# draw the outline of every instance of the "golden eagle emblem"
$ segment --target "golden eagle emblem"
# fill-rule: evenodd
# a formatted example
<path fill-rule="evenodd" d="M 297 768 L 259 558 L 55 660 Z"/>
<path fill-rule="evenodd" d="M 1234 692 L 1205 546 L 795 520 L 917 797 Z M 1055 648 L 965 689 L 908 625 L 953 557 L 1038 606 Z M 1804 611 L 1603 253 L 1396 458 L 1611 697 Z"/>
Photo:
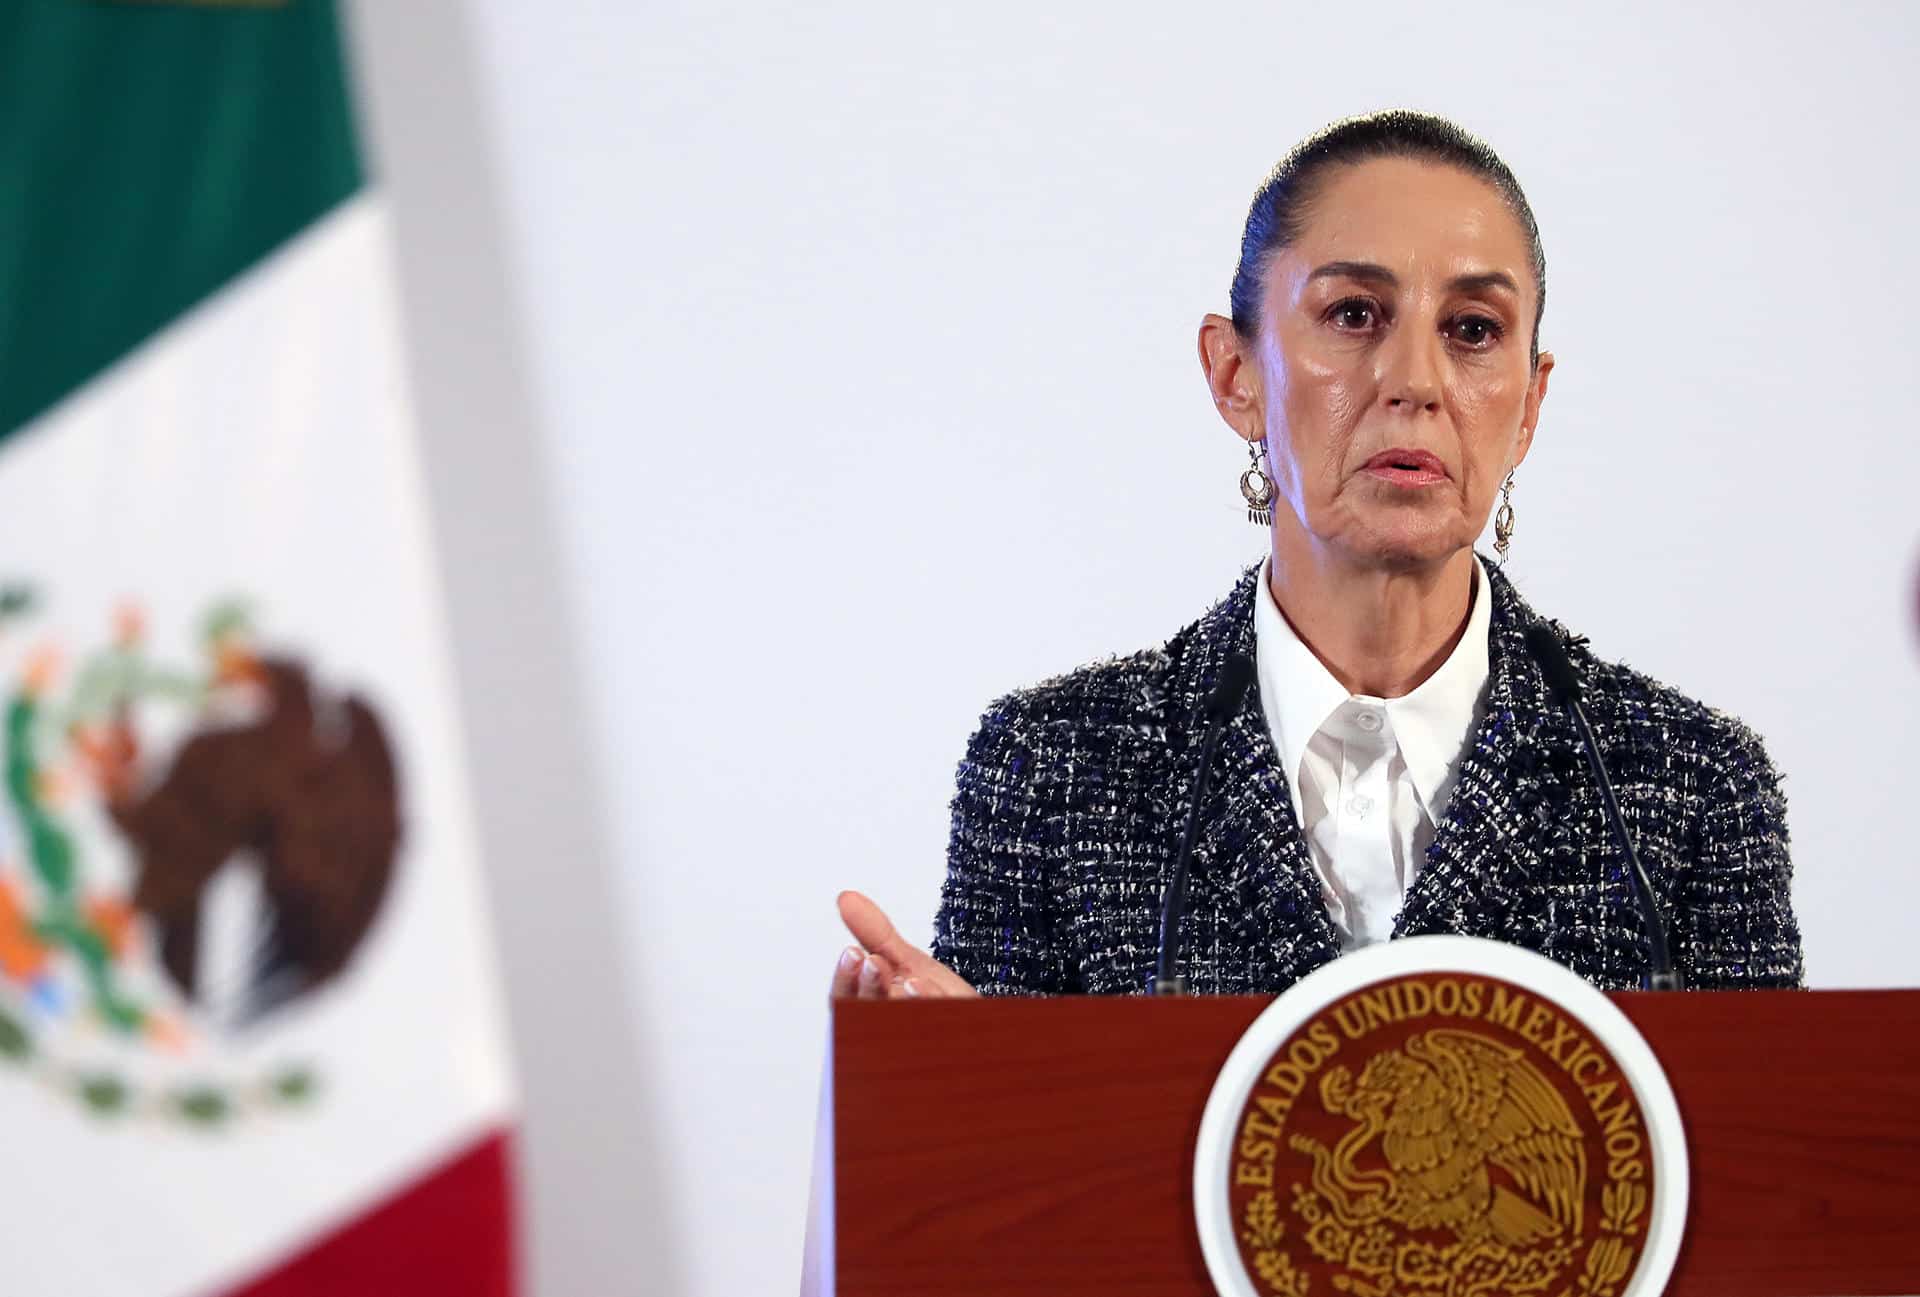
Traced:
<path fill-rule="evenodd" d="M 1291 1143 L 1314 1160 L 1312 1187 L 1346 1226 L 1361 1228 L 1381 1220 L 1409 1230 L 1446 1229 L 1464 1246 L 1489 1241 L 1512 1249 L 1580 1231 L 1587 1170 L 1585 1146 L 1566 1101 L 1516 1049 L 1469 1031 L 1437 1027 L 1368 1060 L 1356 1082 L 1347 1067 L 1334 1067 L 1321 1079 L 1321 1099 L 1328 1113 L 1351 1118 L 1357 1125 L 1332 1148 L 1298 1134 Z M 1361 1169 L 1360 1160 L 1376 1142 L 1385 1169 Z M 1504 1172 L 1508 1183 L 1496 1182 L 1493 1171 Z"/>
<path fill-rule="evenodd" d="M 1605 1044 L 1553 1002 L 1496 978 L 1419 973 L 1361 986 L 1297 1026 L 1271 1050 L 1241 1104 L 1227 1165 L 1229 1216 L 1244 1272 L 1265 1297 L 1625 1297 L 1646 1239 L 1654 1176 L 1638 1099 Z"/>

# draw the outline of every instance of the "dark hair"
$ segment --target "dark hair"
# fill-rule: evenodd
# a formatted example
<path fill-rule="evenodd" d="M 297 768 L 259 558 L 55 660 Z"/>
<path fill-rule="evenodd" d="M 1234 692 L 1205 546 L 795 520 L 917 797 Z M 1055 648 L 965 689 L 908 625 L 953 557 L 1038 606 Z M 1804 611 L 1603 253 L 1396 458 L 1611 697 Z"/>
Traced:
<path fill-rule="evenodd" d="M 1540 321 L 1545 301 L 1545 260 L 1536 219 L 1516 177 L 1490 146 L 1455 123 L 1434 115 L 1404 110 L 1391 110 L 1335 122 L 1298 145 L 1274 168 L 1255 195 L 1246 221 L 1241 251 L 1230 294 L 1232 317 L 1237 333 L 1248 339 L 1257 336 L 1264 276 L 1272 255 L 1296 241 L 1309 215 L 1312 202 L 1332 169 L 1379 158 L 1412 158 L 1454 167 L 1484 180 L 1499 191 L 1519 221 L 1528 240 L 1536 291 L 1536 309 L 1530 349 L 1531 362 L 1538 363 Z"/>

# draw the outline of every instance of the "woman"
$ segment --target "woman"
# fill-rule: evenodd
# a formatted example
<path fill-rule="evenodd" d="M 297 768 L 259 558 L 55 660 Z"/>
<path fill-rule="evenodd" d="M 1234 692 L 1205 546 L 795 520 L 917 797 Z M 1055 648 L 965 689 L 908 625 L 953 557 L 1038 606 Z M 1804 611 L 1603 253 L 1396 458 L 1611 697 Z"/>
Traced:
<path fill-rule="evenodd" d="M 1000 700 L 989 709 L 960 766 L 946 881 L 931 954 L 910 947 L 866 897 L 843 893 L 840 911 L 856 939 L 835 968 L 834 993 L 870 997 L 1146 991 L 1156 969 L 1162 896 L 1198 777 L 1203 706 L 1229 657 L 1254 658 L 1254 684 L 1225 722 L 1200 812 L 1181 932 L 1181 971 L 1201 993 L 1276 993 L 1349 948 L 1407 934 L 1462 933 L 1502 940 L 1555 958 L 1603 989 L 1638 986 L 1650 960 L 1650 935 L 1573 721 L 1549 690 L 1527 629 L 1544 623 L 1570 656 L 1608 775 L 1672 935 L 1674 960 L 1691 988 L 1796 986 L 1803 978 L 1782 795 L 1760 740 L 1737 720 L 1589 651 L 1585 641 L 1540 618 L 1472 547 L 1500 498 L 1495 544 L 1503 557 L 1514 528 L 1513 481 L 1532 444 L 1555 358 L 1537 349 L 1545 266 L 1534 216 L 1510 170 L 1483 144 L 1443 119 L 1397 111 L 1339 123 L 1296 148 L 1255 195 L 1231 292 L 1232 318 L 1205 317 L 1199 354 L 1216 409 L 1250 451 L 1241 485 L 1251 516 L 1271 529 L 1271 556 L 1205 615 L 1157 649 L 1085 668 Z"/>

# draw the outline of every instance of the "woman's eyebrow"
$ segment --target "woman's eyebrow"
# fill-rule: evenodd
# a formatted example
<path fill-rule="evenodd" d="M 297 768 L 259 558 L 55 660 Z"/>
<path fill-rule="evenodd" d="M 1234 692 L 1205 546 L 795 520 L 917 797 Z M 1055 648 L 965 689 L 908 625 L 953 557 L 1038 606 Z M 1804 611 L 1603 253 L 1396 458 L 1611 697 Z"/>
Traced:
<path fill-rule="evenodd" d="M 1355 261 L 1334 261 L 1321 265 L 1308 275 L 1308 282 L 1329 277 L 1343 277 L 1378 283 L 1388 286 L 1396 285 L 1398 281 L 1395 275 L 1387 267 L 1374 263 Z"/>
<path fill-rule="evenodd" d="M 1489 271 L 1457 276 L 1449 281 L 1448 287 L 1458 291 L 1475 292 L 1493 288 L 1503 289 L 1515 296 L 1519 296 L 1519 288 L 1513 277 L 1503 271 Z"/>
<path fill-rule="evenodd" d="M 1392 271 L 1381 264 L 1361 261 L 1334 261 L 1321 265 L 1309 273 L 1308 282 L 1329 277 L 1344 277 L 1391 287 L 1398 286 L 1398 279 Z M 1498 288 L 1518 296 L 1520 290 L 1514 278 L 1504 271 L 1495 270 L 1458 275 L 1448 281 L 1447 288 L 1457 291 L 1475 292 Z"/>

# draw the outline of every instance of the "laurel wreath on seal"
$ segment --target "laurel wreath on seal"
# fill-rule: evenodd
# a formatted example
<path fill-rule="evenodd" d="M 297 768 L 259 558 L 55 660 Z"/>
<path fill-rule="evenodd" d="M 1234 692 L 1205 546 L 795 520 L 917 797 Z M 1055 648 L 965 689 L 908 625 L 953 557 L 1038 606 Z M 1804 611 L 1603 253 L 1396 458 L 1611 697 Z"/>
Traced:
<path fill-rule="evenodd" d="M 1638 1232 L 1649 1201 L 1644 1185 L 1626 1180 L 1608 1184 L 1601 1192 L 1601 1234 L 1587 1252 L 1580 1276 L 1573 1287 L 1562 1290 L 1561 1297 L 1614 1297 L 1618 1286 L 1631 1270 L 1638 1249 L 1625 1237 Z M 1243 1212 L 1241 1237 L 1249 1249 L 1253 1270 L 1276 1297 L 1308 1297 L 1310 1277 L 1296 1268 L 1287 1254 L 1280 1250 L 1286 1231 L 1274 1190 L 1265 1189 L 1250 1197 Z"/>
<path fill-rule="evenodd" d="M 1278 1297 L 1307 1297 L 1309 1277 L 1295 1268 L 1290 1258 L 1278 1248 L 1285 1235 L 1285 1222 L 1280 1218 L 1276 1196 L 1271 1189 L 1264 1189 L 1249 1200 L 1243 1216 L 1244 1229 L 1242 1237 L 1252 1252 L 1252 1263 L 1256 1273 Z"/>
<path fill-rule="evenodd" d="M 1638 1232 L 1647 1204 L 1647 1192 L 1642 1184 L 1630 1181 L 1615 1181 L 1603 1189 L 1601 1199 L 1602 1212 L 1601 1235 L 1589 1249 L 1577 1287 L 1561 1296 L 1570 1297 L 1575 1291 L 1582 1297 L 1613 1297 L 1617 1285 L 1628 1275 L 1636 1256 L 1636 1248 L 1624 1236 Z"/>

